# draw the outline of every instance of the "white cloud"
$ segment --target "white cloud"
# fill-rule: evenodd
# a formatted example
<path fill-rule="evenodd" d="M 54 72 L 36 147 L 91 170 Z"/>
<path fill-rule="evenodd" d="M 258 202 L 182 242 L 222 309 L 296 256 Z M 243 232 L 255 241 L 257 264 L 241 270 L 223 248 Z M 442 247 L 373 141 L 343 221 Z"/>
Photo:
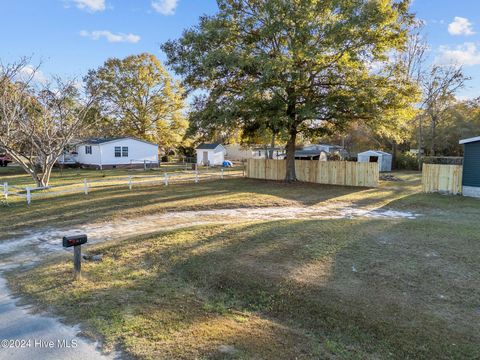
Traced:
<path fill-rule="evenodd" d="M 140 41 L 141 37 L 137 35 L 131 33 L 127 34 L 121 33 L 115 34 L 109 31 L 105 30 L 90 31 L 82 30 L 80 33 L 81 36 L 90 38 L 93 40 L 98 40 L 103 37 L 109 42 L 114 43 L 124 42 L 133 43 L 137 43 Z"/>
<path fill-rule="evenodd" d="M 103 11 L 106 9 L 105 0 L 73 0 L 78 8 L 84 10 L 92 12 Z"/>
<path fill-rule="evenodd" d="M 439 55 L 436 60 L 442 64 L 454 64 L 464 66 L 472 66 L 480 64 L 480 52 L 475 43 L 471 42 L 468 42 L 461 45 L 452 48 L 448 46 L 441 46 L 439 49 Z"/>
<path fill-rule="evenodd" d="M 21 81 L 27 81 L 31 80 L 42 84 L 47 84 L 48 80 L 44 73 L 40 70 L 29 64 L 29 65 L 24 66 L 20 71 L 20 72 L 19 76 Z"/>
<path fill-rule="evenodd" d="M 464 35 L 468 36 L 476 34 L 473 30 L 473 26 L 471 22 L 466 18 L 460 17 L 455 17 L 453 22 L 448 25 L 448 30 L 451 35 Z"/>
<path fill-rule="evenodd" d="M 153 9 L 157 12 L 164 15 L 174 15 L 179 0 L 153 0 L 151 4 Z"/>

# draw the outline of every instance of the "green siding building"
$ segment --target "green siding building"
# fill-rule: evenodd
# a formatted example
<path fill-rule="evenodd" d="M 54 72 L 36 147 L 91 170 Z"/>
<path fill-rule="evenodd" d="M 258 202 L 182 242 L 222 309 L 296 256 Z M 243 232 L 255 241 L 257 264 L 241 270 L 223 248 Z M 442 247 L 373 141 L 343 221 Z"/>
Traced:
<path fill-rule="evenodd" d="M 463 189 L 463 195 L 465 196 L 480 197 L 480 136 L 478 137 L 461 140 L 460 143 L 464 145 L 463 179 L 462 181 Z"/>

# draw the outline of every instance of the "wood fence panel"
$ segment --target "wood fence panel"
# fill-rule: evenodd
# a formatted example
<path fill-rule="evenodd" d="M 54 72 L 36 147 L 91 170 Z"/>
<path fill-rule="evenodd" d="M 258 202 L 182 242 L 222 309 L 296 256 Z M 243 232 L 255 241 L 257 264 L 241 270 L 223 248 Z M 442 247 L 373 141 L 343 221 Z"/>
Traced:
<path fill-rule="evenodd" d="M 316 182 L 319 183 L 324 184 L 328 184 L 329 182 L 329 168 L 326 162 L 319 162 L 317 167 L 317 171 Z"/>
<path fill-rule="evenodd" d="M 359 186 L 374 187 L 378 186 L 379 178 L 379 171 L 377 163 L 365 163 L 345 162 L 346 166 L 346 185 L 353 186 Z"/>
<path fill-rule="evenodd" d="M 379 173 L 378 164 L 374 163 L 366 163 L 335 161 L 320 161 L 296 160 L 295 165 L 297 178 L 299 181 L 326 184 L 354 186 L 377 187 L 379 182 Z M 285 177 L 286 171 L 286 161 L 278 160 L 252 159 L 248 159 L 246 169 L 246 176 L 251 178 L 282 181 Z"/>
<path fill-rule="evenodd" d="M 426 164 L 424 163 L 422 171 L 422 188 L 423 192 L 428 193 L 436 192 L 454 194 L 462 194 L 462 184 L 463 166 L 461 165 Z"/>
<path fill-rule="evenodd" d="M 347 168 L 345 169 L 346 175 L 346 181 L 345 185 L 352 186 L 364 186 L 364 182 L 361 176 L 359 178 L 360 172 L 356 170 L 360 168 L 359 166 L 353 166 L 351 162 L 346 162 L 345 167 Z M 362 164 L 364 163 L 360 163 L 358 164 Z"/>

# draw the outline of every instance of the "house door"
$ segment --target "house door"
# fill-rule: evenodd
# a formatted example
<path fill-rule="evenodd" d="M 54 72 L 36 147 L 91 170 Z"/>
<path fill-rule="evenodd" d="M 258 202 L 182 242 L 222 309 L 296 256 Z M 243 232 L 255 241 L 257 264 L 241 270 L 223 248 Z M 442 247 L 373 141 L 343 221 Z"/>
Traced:
<path fill-rule="evenodd" d="M 203 163 L 204 165 L 208 164 L 208 151 L 203 151 Z"/>

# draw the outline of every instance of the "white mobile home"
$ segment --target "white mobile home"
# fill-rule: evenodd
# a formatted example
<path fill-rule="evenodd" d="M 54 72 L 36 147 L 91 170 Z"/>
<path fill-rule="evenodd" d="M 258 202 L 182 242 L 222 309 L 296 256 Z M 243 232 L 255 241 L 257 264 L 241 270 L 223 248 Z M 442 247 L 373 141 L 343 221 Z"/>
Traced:
<path fill-rule="evenodd" d="M 203 143 L 196 148 L 197 162 L 198 165 L 210 165 L 208 166 L 222 165 L 225 159 L 226 150 L 222 145 L 217 143 L 209 144 Z"/>
<path fill-rule="evenodd" d="M 379 164 L 379 172 L 390 172 L 392 169 L 392 155 L 382 151 L 370 150 L 358 154 L 358 162 L 375 162 Z"/>
<path fill-rule="evenodd" d="M 80 142 L 76 146 L 75 162 L 81 165 L 103 169 L 105 168 L 128 167 L 141 167 L 147 165 L 158 164 L 158 145 L 142 140 L 137 139 L 130 137 L 119 137 L 117 138 L 100 138 L 90 139 Z"/>

